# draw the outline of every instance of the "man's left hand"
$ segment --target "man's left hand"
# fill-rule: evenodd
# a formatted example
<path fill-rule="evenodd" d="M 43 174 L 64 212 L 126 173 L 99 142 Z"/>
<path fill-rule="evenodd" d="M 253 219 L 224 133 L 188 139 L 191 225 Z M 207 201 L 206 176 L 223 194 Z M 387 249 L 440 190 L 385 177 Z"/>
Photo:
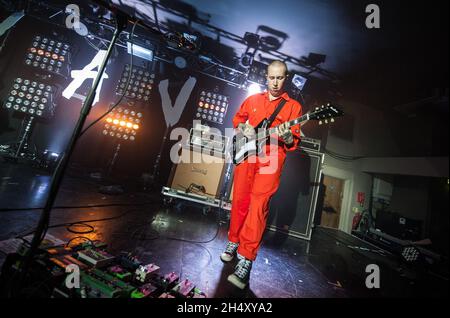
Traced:
<path fill-rule="evenodd" d="M 284 123 L 278 126 L 278 134 L 283 141 L 286 145 L 291 145 L 293 142 L 293 135 L 289 127 L 287 122 Z"/>

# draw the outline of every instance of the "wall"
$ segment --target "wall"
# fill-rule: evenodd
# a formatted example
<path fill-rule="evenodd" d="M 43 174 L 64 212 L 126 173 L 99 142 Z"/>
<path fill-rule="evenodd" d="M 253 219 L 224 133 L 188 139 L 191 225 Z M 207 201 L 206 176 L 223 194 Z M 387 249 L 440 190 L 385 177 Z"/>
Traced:
<path fill-rule="evenodd" d="M 342 110 L 353 120 L 337 119 L 334 125 L 338 127 L 326 127 L 327 131 L 322 141 L 322 150 L 325 154 L 323 174 L 345 180 L 344 194 L 339 229 L 347 232 L 351 231 L 352 220 L 355 212 L 369 207 L 369 200 L 372 190 L 372 174 L 378 173 L 430 176 L 448 176 L 448 157 L 430 158 L 421 157 L 413 158 L 408 156 L 429 155 L 432 136 L 432 122 L 425 118 L 409 118 L 394 112 L 387 112 L 343 100 L 338 104 L 345 105 Z M 415 209 L 411 216 L 421 219 L 425 219 L 427 208 L 423 203 L 426 199 L 428 188 L 410 189 L 404 187 L 398 189 L 396 208 L 404 210 L 408 210 L 407 196 L 414 195 L 422 204 L 414 204 Z M 357 192 L 365 192 L 366 199 L 363 207 L 357 202 Z M 335 154 L 344 155 L 347 159 L 337 158 Z M 342 128 L 350 130 L 345 132 Z"/>

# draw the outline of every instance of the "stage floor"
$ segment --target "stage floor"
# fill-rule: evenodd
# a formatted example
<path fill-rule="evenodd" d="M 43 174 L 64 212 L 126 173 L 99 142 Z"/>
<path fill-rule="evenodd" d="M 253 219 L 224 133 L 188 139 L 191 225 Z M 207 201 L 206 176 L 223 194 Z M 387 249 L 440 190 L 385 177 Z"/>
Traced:
<path fill-rule="evenodd" d="M 242 291 L 227 283 L 227 277 L 233 270 L 233 264 L 223 264 L 218 257 L 227 242 L 228 212 L 216 210 L 206 211 L 201 206 L 186 201 L 164 204 L 160 189 L 153 192 L 140 189 L 138 180 L 134 184 L 128 180 L 124 194 L 110 195 L 99 193 L 99 186 L 107 184 L 91 178 L 85 171 L 72 167 L 68 172 L 60 189 L 50 221 L 51 225 L 80 221 L 99 220 L 88 223 L 94 227 L 94 232 L 81 235 L 93 240 L 100 240 L 108 243 L 108 250 L 113 256 L 123 251 L 134 253 L 143 263 L 154 263 L 160 266 L 161 275 L 173 271 L 190 280 L 209 297 L 276 298 L 330 297 L 335 298 L 360 297 L 448 297 L 448 279 L 439 275 L 407 266 L 397 256 L 384 252 L 358 238 L 337 230 L 318 227 L 314 228 L 311 240 L 307 241 L 267 230 L 257 259 L 253 266 L 249 288 Z M 0 241 L 28 234 L 35 229 L 41 210 L 29 208 L 42 208 L 46 198 L 50 176 L 44 172 L 22 164 L 0 162 Z M 380 269 L 380 289 L 370 289 L 366 287 L 366 267 L 370 264 L 377 264 Z M 69 232 L 64 226 L 51 228 L 48 233 L 66 242 L 80 235 Z M 5 254 L 0 252 L 0 262 L 4 262 Z M 70 243 L 83 242 L 81 238 Z"/>

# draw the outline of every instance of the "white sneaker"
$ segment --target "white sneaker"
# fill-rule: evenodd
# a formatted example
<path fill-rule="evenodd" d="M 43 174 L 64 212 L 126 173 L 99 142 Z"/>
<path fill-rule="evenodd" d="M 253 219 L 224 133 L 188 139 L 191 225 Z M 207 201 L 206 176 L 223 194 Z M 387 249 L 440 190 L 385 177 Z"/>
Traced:
<path fill-rule="evenodd" d="M 226 248 L 224 252 L 222 253 L 220 257 L 223 262 L 229 262 L 233 260 L 234 256 L 235 256 L 239 245 L 238 243 L 234 243 L 229 241 L 226 246 Z"/>
<path fill-rule="evenodd" d="M 234 273 L 228 276 L 228 281 L 237 287 L 241 289 L 244 289 L 247 285 L 249 281 L 251 268 L 252 268 L 252 261 L 244 258 L 240 260 L 236 266 L 235 271 Z"/>

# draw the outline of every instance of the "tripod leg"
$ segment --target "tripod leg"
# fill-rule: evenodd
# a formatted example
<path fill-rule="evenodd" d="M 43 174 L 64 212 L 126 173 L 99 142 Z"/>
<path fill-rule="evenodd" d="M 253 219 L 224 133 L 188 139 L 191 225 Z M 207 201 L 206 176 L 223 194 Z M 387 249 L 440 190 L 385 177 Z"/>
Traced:
<path fill-rule="evenodd" d="M 109 177 L 114 166 L 117 160 L 121 146 L 121 145 L 122 144 L 118 143 L 115 149 L 113 157 L 110 162 L 108 166 L 107 175 L 104 177 L 108 178 Z"/>
<path fill-rule="evenodd" d="M 19 144 L 19 145 L 14 156 L 15 159 L 18 159 L 22 151 L 28 144 L 29 139 L 31 134 L 32 125 L 34 120 L 34 118 L 32 115 L 31 117 L 24 119 L 26 118 L 22 119 L 26 122 L 26 125 L 20 141 Z"/>

